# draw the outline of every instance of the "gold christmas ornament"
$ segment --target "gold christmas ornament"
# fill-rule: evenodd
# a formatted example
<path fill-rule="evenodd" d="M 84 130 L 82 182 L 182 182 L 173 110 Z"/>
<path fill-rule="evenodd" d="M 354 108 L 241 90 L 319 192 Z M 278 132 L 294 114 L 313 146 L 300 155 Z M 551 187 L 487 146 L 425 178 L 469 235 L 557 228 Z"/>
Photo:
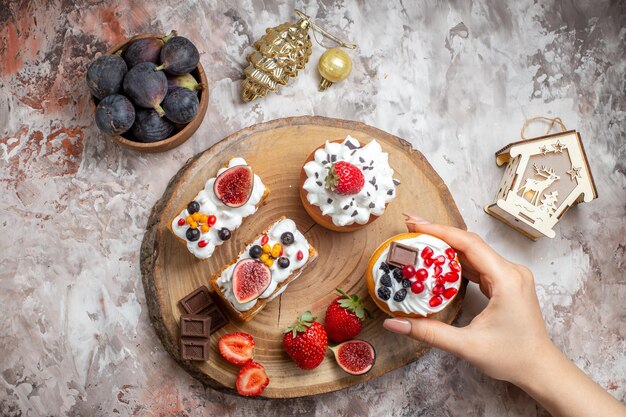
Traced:
<path fill-rule="evenodd" d="M 320 91 L 324 91 L 334 83 L 340 82 L 346 79 L 350 75 L 352 68 L 352 62 L 348 54 L 340 48 L 331 48 L 323 53 L 318 62 L 318 69 L 322 78 L 320 85 Z"/>
<path fill-rule="evenodd" d="M 290 78 L 297 76 L 299 70 L 304 68 L 311 54 L 312 45 L 308 30 L 312 28 L 341 45 L 353 49 L 357 46 L 345 43 L 316 25 L 312 22 L 311 18 L 299 10 L 294 10 L 300 18 L 297 23 L 284 23 L 280 25 L 266 30 L 266 34 L 256 41 L 253 45 L 255 50 L 247 56 L 247 60 L 249 64 L 244 70 L 245 78 L 242 83 L 242 98 L 246 103 L 258 97 L 264 97 L 268 92 L 277 90 L 280 85 L 287 85 Z"/>

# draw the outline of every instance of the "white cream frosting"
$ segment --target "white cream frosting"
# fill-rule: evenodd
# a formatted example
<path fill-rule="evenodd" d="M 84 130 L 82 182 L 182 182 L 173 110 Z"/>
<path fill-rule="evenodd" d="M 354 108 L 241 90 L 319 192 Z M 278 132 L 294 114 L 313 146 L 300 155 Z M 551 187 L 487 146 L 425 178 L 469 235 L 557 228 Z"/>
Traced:
<path fill-rule="evenodd" d="M 399 302 L 393 299 L 395 292 L 403 288 L 401 283 L 397 282 L 392 273 L 390 273 L 392 283 L 390 300 L 383 300 L 378 297 L 378 290 L 381 286 L 380 279 L 385 273 L 380 267 L 381 263 L 386 261 L 389 250 L 389 246 L 384 250 L 374 264 L 371 272 L 375 283 L 375 291 L 373 296 L 377 297 L 381 302 L 386 303 L 391 312 L 401 312 L 409 314 L 419 314 L 424 316 L 438 312 L 444 309 L 453 298 L 449 299 L 441 296 L 442 302 L 439 306 L 431 307 L 429 302 L 433 295 L 432 290 L 436 285 L 436 279 L 433 275 L 434 265 L 428 267 L 425 265 L 421 255 L 423 249 L 428 245 L 433 251 L 432 259 L 440 255 L 446 256 L 446 262 L 442 266 L 442 276 L 451 271 L 449 264 L 450 260 L 447 258 L 445 252 L 450 246 L 443 241 L 435 237 L 428 235 L 422 234 L 416 237 L 397 240 L 396 242 L 418 249 L 419 253 L 417 264 L 415 266 L 416 270 L 422 268 L 426 269 L 429 275 L 423 282 L 425 288 L 421 293 L 417 294 L 413 293 L 410 287 L 406 288 L 407 292 L 406 296 L 403 301 Z M 454 282 L 445 282 L 445 288 L 455 288 L 458 292 L 461 282 L 461 272 L 459 272 L 459 279 Z"/>
<path fill-rule="evenodd" d="M 369 221 L 371 215 L 381 216 L 384 212 L 387 204 L 395 198 L 398 181 L 393 179 L 394 172 L 388 161 L 388 154 L 382 151 L 380 144 L 375 139 L 363 146 L 354 138 L 347 136 L 345 140 L 341 143 L 327 141 L 324 146 L 315 151 L 313 160 L 306 163 L 304 168 L 307 178 L 303 186 L 309 203 L 319 207 L 322 213 L 330 217 L 336 226 L 346 226 L 354 223 L 365 224 Z M 339 195 L 324 187 L 327 170 L 331 163 L 345 161 L 358 167 L 364 175 L 365 181 L 364 187 L 355 195 Z"/>
<path fill-rule="evenodd" d="M 235 230 L 241 226 L 244 218 L 255 213 L 260 202 L 265 192 L 266 188 L 258 175 L 254 174 L 254 180 L 252 192 L 250 198 L 243 206 L 235 208 L 227 206 L 218 199 L 213 190 L 213 186 L 217 176 L 235 166 L 248 165 L 244 158 L 236 157 L 230 160 L 227 167 L 222 167 L 218 172 L 216 177 L 210 178 L 206 183 L 204 189 L 197 194 L 194 200 L 200 204 L 200 214 L 216 215 L 216 222 L 207 233 L 201 233 L 198 241 L 187 241 L 186 234 L 189 225 L 178 226 L 178 222 L 180 218 L 184 219 L 190 214 L 186 208 L 177 216 L 173 219 L 171 224 L 173 232 L 179 237 L 186 241 L 188 250 L 197 258 L 206 259 L 212 255 L 216 247 L 223 243 L 216 233 L 222 228 L 228 228 L 233 235 Z M 201 241 L 206 241 L 206 247 L 201 247 L 197 244 Z"/>
<path fill-rule="evenodd" d="M 283 219 L 272 225 L 268 231 L 267 235 L 269 239 L 268 244 L 273 247 L 274 244 L 279 243 L 283 246 L 283 257 L 287 257 L 290 262 L 288 268 L 281 268 L 276 260 L 270 268 L 271 274 L 271 282 L 267 289 L 263 292 L 259 298 L 271 300 L 279 295 L 286 289 L 288 285 L 283 286 L 280 290 L 276 291 L 277 286 L 291 276 L 294 271 L 303 267 L 309 260 L 309 243 L 301 232 L 297 229 L 294 221 L 289 219 Z M 232 277 L 233 271 L 237 263 L 242 260 L 251 258 L 249 251 L 253 245 L 257 245 L 262 246 L 261 241 L 263 234 L 246 247 L 233 264 L 228 267 L 217 279 L 217 283 L 221 290 L 223 295 L 233 306 L 238 311 L 246 311 L 251 309 L 256 303 L 258 299 L 242 304 L 237 302 L 232 291 Z M 290 245 L 284 245 L 281 241 L 281 235 L 286 232 L 291 232 L 294 236 L 294 243 Z M 297 254 L 300 250 L 303 255 L 301 260 L 297 260 Z M 302 271 L 300 270 L 291 282 L 297 278 Z"/>

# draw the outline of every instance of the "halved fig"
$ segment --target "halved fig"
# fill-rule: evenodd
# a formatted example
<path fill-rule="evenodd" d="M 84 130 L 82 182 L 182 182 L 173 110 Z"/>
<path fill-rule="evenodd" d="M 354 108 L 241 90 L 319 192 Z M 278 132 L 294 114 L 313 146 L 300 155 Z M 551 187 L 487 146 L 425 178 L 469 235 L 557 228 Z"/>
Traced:
<path fill-rule="evenodd" d="M 330 348 L 333 352 L 338 365 L 346 372 L 352 375 L 364 375 L 372 368 L 375 362 L 376 354 L 373 346 L 369 343 L 363 340 L 354 339 L 354 340 L 347 341 Z"/>
<path fill-rule="evenodd" d="M 235 208 L 243 206 L 249 199 L 253 190 L 254 176 L 252 169 L 248 166 L 242 165 L 232 167 L 226 170 L 217 177 L 214 183 L 214 192 L 217 198 L 227 206 Z"/>
<path fill-rule="evenodd" d="M 245 259 L 238 262 L 233 270 L 232 283 L 233 294 L 238 303 L 246 303 L 256 299 L 267 289 L 271 282 L 271 271 L 266 265 L 255 259 Z"/>

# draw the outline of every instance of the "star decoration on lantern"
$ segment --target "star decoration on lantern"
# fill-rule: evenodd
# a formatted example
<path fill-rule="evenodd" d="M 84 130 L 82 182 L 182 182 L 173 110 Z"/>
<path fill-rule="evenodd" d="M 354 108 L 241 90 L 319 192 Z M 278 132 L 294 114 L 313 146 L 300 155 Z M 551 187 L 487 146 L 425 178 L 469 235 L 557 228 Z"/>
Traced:
<path fill-rule="evenodd" d="M 576 178 L 582 178 L 581 173 L 580 175 L 581 167 L 576 167 L 572 166 L 570 170 L 566 171 L 566 173 L 570 175 L 571 179 L 572 180 L 574 180 Z"/>
<path fill-rule="evenodd" d="M 558 139 L 557 142 L 554 144 L 552 144 L 553 149 L 554 147 L 554 152 L 557 153 L 561 153 L 564 151 L 562 150 L 566 148 L 566 145 L 563 144 L 562 145 Z"/>
<path fill-rule="evenodd" d="M 546 148 L 548 147 L 544 145 L 540 147 L 540 151 L 544 156 L 549 152 L 550 152 L 548 148 Z"/>

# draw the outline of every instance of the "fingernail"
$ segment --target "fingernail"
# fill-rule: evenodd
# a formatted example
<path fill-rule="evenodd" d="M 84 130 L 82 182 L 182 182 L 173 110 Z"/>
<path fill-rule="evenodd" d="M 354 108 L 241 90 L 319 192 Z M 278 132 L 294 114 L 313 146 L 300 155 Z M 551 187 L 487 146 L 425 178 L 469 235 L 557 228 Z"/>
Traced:
<path fill-rule="evenodd" d="M 403 214 L 406 218 L 405 222 L 407 223 L 418 224 L 430 224 L 430 222 L 422 218 L 415 215 L 412 215 L 404 213 Z"/>
<path fill-rule="evenodd" d="M 410 333 L 411 329 L 411 325 L 409 321 L 405 319 L 398 319 L 395 318 L 391 319 L 386 319 L 383 323 L 383 327 L 387 330 L 396 333 L 402 334 L 406 334 Z"/>

